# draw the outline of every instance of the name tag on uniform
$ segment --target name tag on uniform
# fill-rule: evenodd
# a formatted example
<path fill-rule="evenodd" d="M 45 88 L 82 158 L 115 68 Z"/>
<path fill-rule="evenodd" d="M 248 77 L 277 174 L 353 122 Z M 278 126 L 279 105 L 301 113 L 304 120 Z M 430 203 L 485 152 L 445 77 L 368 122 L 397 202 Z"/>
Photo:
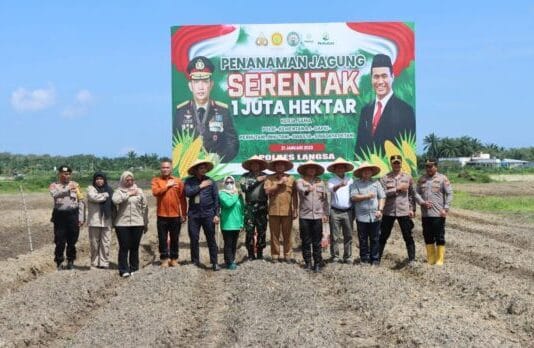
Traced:
<path fill-rule="evenodd" d="M 197 194 L 194 198 L 194 203 L 196 204 L 200 204 L 200 194 Z"/>
<path fill-rule="evenodd" d="M 209 131 L 212 132 L 222 132 L 224 131 L 223 122 L 217 121 L 210 121 L 209 124 Z"/>

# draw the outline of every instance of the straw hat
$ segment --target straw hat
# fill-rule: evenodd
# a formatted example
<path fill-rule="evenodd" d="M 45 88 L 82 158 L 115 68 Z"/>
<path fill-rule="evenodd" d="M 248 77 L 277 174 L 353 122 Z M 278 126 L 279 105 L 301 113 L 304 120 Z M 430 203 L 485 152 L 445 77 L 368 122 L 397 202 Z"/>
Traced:
<path fill-rule="evenodd" d="M 288 171 L 292 169 L 293 167 L 293 163 L 285 158 L 283 157 L 277 157 L 268 163 L 268 167 L 267 168 L 272 171 L 275 172 L 275 167 L 277 163 L 283 163 L 285 167 L 284 171 Z"/>
<path fill-rule="evenodd" d="M 197 159 L 188 169 L 187 171 L 189 175 L 194 175 L 196 168 L 197 167 L 202 164 L 206 164 L 208 168 L 207 172 L 211 171 L 214 167 L 214 165 L 211 161 L 202 159 Z"/>
<path fill-rule="evenodd" d="M 345 165 L 345 172 L 348 172 L 353 170 L 354 169 L 354 165 L 350 162 L 347 161 L 341 157 L 338 157 L 336 160 L 326 167 L 328 171 L 333 173 L 333 167 L 337 165 Z"/>
<path fill-rule="evenodd" d="M 304 176 L 307 168 L 312 167 L 316 168 L 316 176 L 319 176 L 323 174 L 325 170 L 324 169 L 320 164 L 314 161 L 310 160 L 300 165 L 297 169 L 298 173 Z"/>
<path fill-rule="evenodd" d="M 251 167 L 252 163 L 256 162 L 257 163 L 260 165 L 260 171 L 267 169 L 268 165 L 267 161 L 263 160 L 263 159 L 256 155 L 253 156 L 243 162 L 242 163 L 242 167 L 246 170 L 251 171 Z"/>
<path fill-rule="evenodd" d="M 362 162 L 356 170 L 354 170 L 353 175 L 360 178 L 361 177 L 361 173 L 364 169 L 368 168 L 372 169 L 372 176 L 373 176 L 377 175 L 380 171 L 380 167 L 377 166 L 373 164 L 366 162 Z"/>

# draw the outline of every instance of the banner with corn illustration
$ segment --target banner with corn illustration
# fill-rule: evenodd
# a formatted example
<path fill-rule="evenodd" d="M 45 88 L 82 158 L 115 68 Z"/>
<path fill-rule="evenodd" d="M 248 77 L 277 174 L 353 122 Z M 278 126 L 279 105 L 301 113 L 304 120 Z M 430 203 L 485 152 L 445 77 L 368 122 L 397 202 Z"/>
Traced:
<path fill-rule="evenodd" d="M 175 174 L 181 177 L 187 176 L 187 167 L 197 159 L 209 159 L 216 165 L 209 175 L 216 178 L 243 173 L 241 162 L 254 155 L 269 160 L 276 156 L 283 156 L 297 163 L 312 159 L 325 165 L 339 156 L 354 161 L 368 161 L 379 165 L 383 171 L 389 170 L 389 157 L 395 153 L 404 156 L 403 171 L 416 174 L 414 24 L 401 22 L 347 22 L 343 23 L 271 24 L 175 26 L 171 28 L 172 91 L 172 157 Z"/>

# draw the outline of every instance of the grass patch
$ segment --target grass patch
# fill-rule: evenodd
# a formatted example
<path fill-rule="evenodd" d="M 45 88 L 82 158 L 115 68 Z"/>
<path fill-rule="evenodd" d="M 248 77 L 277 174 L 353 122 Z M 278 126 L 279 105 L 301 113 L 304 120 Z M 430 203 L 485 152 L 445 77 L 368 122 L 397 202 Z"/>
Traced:
<path fill-rule="evenodd" d="M 463 209 L 472 210 L 502 214 L 512 214 L 522 216 L 534 221 L 534 197 L 530 196 L 480 196 L 461 191 L 455 191 L 453 199 L 453 207 L 457 207 Z"/>

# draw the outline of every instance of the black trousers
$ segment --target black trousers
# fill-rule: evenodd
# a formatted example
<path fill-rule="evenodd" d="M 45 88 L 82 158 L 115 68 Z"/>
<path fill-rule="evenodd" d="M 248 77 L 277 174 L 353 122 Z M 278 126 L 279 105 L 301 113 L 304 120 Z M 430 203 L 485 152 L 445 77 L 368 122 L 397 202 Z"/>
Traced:
<path fill-rule="evenodd" d="M 423 217 L 422 220 L 423 233 L 425 244 L 445 245 L 445 217 Z"/>
<path fill-rule="evenodd" d="M 199 248 L 199 240 L 200 230 L 201 226 L 204 231 L 208 245 L 210 258 L 210 262 L 212 265 L 217 264 L 217 246 L 215 236 L 215 226 L 213 222 L 213 216 L 203 217 L 191 217 L 191 215 L 188 219 L 188 231 L 190 239 L 191 261 L 196 264 L 200 263 Z"/>
<path fill-rule="evenodd" d="M 235 257 L 236 253 L 237 245 L 240 230 L 222 230 L 223 237 L 224 241 L 224 260 L 227 265 L 235 261 Z"/>
<path fill-rule="evenodd" d="M 380 249 L 379 253 L 381 259 L 387 241 L 390 236 L 395 220 L 397 220 L 401 229 L 402 235 L 406 245 L 407 250 L 408 258 L 411 261 L 415 260 L 415 243 L 412 235 L 412 231 L 414 227 L 414 224 L 412 220 L 409 216 L 383 216 L 380 229 L 381 229 L 379 244 L 380 244 Z"/>
<path fill-rule="evenodd" d="M 370 222 L 363 222 L 357 221 L 357 227 L 359 240 L 360 256 L 360 263 L 379 262 L 379 248 L 380 226 L 380 221 Z"/>
<path fill-rule="evenodd" d="M 163 217 L 157 216 L 157 227 L 159 246 L 160 259 L 178 259 L 179 251 L 179 237 L 181 225 L 181 217 Z M 169 236 L 170 238 L 170 248 L 167 242 Z"/>
<path fill-rule="evenodd" d="M 144 228 L 144 226 L 129 226 L 125 227 L 121 226 L 117 226 L 116 229 L 117 237 L 119 244 L 118 263 L 119 273 L 121 274 L 128 272 L 133 272 L 139 270 L 139 247 Z"/>
<path fill-rule="evenodd" d="M 302 250 L 303 258 L 306 263 L 310 263 L 313 255 L 313 260 L 315 264 L 320 264 L 322 261 L 321 247 L 322 231 L 322 219 L 299 219 L 300 236 L 302 243 Z"/>
<path fill-rule="evenodd" d="M 76 258 L 76 247 L 75 245 L 79 237 L 79 220 L 77 208 L 72 210 L 53 210 L 52 220 L 54 223 L 54 232 L 55 254 L 54 260 L 58 265 L 64 261 L 65 246 L 66 248 L 66 256 L 68 261 L 74 261 Z"/>

